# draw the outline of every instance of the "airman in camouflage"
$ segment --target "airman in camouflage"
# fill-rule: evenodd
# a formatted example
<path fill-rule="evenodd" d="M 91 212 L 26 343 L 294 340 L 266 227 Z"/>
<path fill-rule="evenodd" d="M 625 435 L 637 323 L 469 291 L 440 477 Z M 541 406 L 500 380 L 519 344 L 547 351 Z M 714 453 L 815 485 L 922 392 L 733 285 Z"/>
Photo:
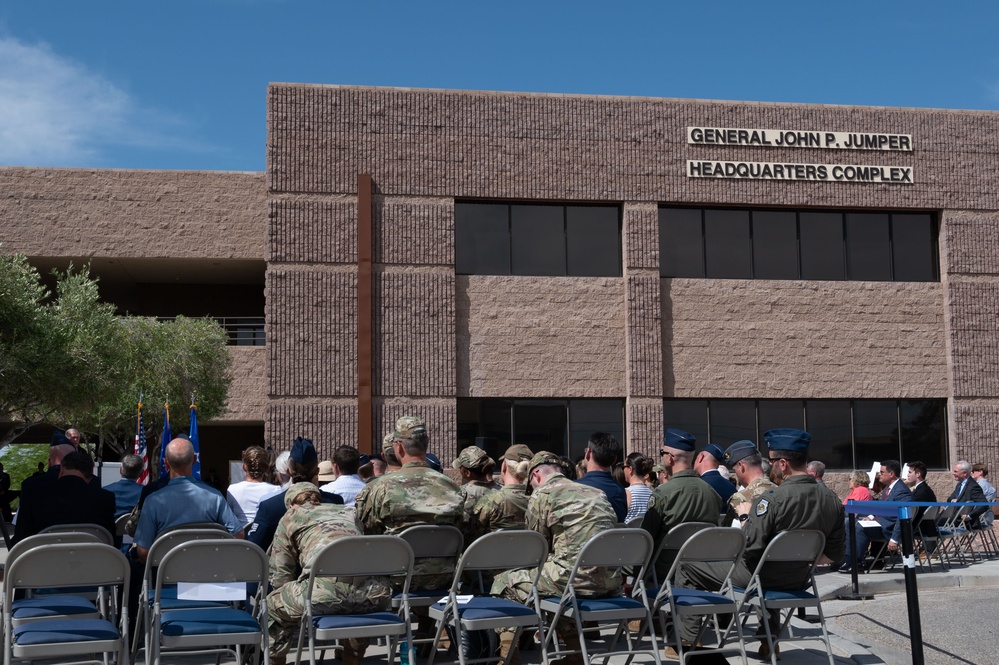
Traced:
<path fill-rule="evenodd" d="M 474 504 L 479 499 L 497 490 L 491 479 L 495 466 L 495 461 L 482 448 L 473 445 L 463 448 L 453 463 L 453 468 L 461 473 L 462 483 L 462 488 Z"/>
<path fill-rule="evenodd" d="M 526 528 L 541 533 L 550 543 L 550 553 L 542 568 L 539 580 L 539 590 L 544 596 L 560 595 L 564 590 L 573 566 L 581 548 L 592 537 L 617 525 L 616 515 L 605 494 L 600 490 L 569 481 L 561 472 L 559 457 L 549 452 L 540 452 L 532 458 L 527 476 L 532 490 L 525 517 Z M 608 568 L 592 568 L 579 570 L 576 589 L 581 595 L 604 595 L 619 592 L 621 583 L 620 576 Z M 523 602 L 527 599 L 534 570 L 506 571 L 496 577 L 492 589 L 494 595 L 501 595 Z"/>
<path fill-rule="evenodd" d="M 270 552 L 270 581 L 274 590 L 268 596 L 268 625 L 272 663 L 283 663 L 291 641 L 299 628 L 305 609 L 305 602 L 312 563 L 322 548 L 340 538 L 362 534 L 352 509 L 343 505 L 321 504 L 319 490 L 314 484 L 304 482 L 291 485 L 285 496 L 285 504 L 288 510 L 278 525 Z M 358 579 L 328 578 L 317 580 L 312 599 L 313 607 L 324 613 L 374 612 L 388 609 L 391 605 L 392 589 L 389 579 L 381 577 Z M 345 650 L 345 664 L 359 662 L 367 642 L 355 639 Z"/>
<path fill-rule="evenodd" d="M 431 469 L 425 461 L 428 439 L 423 419 L 405 415 L 397 421 L 393 435 L 393 452 L 402 464 L 401 468 L 367 485 L 356 498 L 355 510 L 364 534 L 397 534 L 409 527 L 417 525 L 452 525 L 464 532 L 472 506 L 462 489 L 447 476 Z M 454 561 L 435 559 L 421 559 L 416 563 L 411 588 L 416 589 L 444 588 L 450 586 L 454 569 Z"/>
<path fill-rule="evenodd" d="M 740 525 L 744 520 L 739 517 L 738 506 L 745 503 L 751 503 L 757 498 L 776 486 L 763 471 L 762 464 L 762 457 L 754 442 L 747 440 L 742 440 L 731 445 L 725 452 L 725 465 L 734 471 L 739 484 L 745 487 L 731 496 L 728 502 L 728 509 L 726 517 L 726 524 L 737 520 Z"/>
<path fill-rule="evenodd" d="M 526 483 L 528 467 L 533 454 L 529 447 L 517 444 L 510 447 L 505 453 L 501 462 L 500 475 L 504 485 L 498 490 L 489 493 L 478 499 L 473 508 L 467 531 L 467 544 L 487 533 L 503 529 L 523 529 L 525 525 L 525 516 L 529 499 L 526 493 Z"/>

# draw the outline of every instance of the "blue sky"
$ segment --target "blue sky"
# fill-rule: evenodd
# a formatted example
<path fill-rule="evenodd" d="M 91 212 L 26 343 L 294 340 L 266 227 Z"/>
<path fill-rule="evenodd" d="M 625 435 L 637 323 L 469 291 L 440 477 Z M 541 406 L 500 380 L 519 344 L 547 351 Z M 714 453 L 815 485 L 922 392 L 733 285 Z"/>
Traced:
<path fill-rule="evenodd" d="M 265 168 L 266 90 L 269 82 L 367 85 L 990 110 L 999 108 L 999 2 L 807 2 L 661 2 L 527 1 L 401 2 L 313 0 L 7 0 L 0 5 L 0 165 L 261 171 Z"/>

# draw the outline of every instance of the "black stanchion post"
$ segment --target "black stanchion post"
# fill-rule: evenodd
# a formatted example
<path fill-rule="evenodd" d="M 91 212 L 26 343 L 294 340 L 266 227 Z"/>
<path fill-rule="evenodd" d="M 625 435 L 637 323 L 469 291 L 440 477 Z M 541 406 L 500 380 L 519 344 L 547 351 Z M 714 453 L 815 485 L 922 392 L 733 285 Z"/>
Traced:
<path fill-rule="evenodd" d="M 873 599 L 873 595 L 859 593 L 859 584 L 858 575 L 860 563 L 858 558 L 856 536 L 856 514 L 851 511 L 848 515 L 848 522 L 847 527 L 849 530 L 848 535 L 851 545 L 851 555 L 853 564 L 851 572 L 852 586 L 852 593 L 839 595 L 837 599 L 844 600 L 868 600 Z"/>
<path fill-rule="evenodd" d="M 899 514 L 905 585 L 910 633 L 910 640 L 913 665 L 924 665 L 923 645 L 918 600 L 918 591 L 916 579 L 912 523 L 911 518 L 913 507 L 899 507 Z"/>

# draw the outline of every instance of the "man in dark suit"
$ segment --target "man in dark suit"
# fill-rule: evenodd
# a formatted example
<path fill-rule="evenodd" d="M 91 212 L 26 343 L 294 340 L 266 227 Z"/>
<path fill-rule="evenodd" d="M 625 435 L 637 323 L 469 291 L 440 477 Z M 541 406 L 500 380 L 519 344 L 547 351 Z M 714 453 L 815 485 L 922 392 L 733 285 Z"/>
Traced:
<path fill-rule="evenodd" d="M 935 493 L 925 480 L 927 472 L 927 466 L 920 461 L 907 462 L 908 472 L 905 482 L 912 492 L 912 502 L 927 502 L 932 503 L 937 501 Z M 931 520 L 922 521 L 922 516 L 927 508 L 919 508 L 913 520 L 913 524 L 918 524 L 920 535 L 924 537 L 932 538 L 937 536 L 936 524 Z"/>
<path fill-rule="evenodd" d="M 948 498 L 947 502 L 968 503 L 966 502 L 983 503 L 987 501 L 981 486 L 971 476 L 972 465 L 968 462 L 962 460 L 954 464 L 952 472 L 956 485 L 954 490 Z M 989 507 L 983 505 L 972 509 L 970 513 L 963 516 L 964 520 L 974 525 L 978 523 L 979 518 Z"/>
<path fill-rule="evenodd" d="M 887 541 L 888 552 L 899 549 L 901 538 L 901 526 L 896 514 L 874 516 L 878 526 L 863 527 L 858 520 L 853 536 L 856 540 L 856 552 L 859 560 L 863 560 L 867 547 L 871 541 Z M 881 495 L 881 501 L 908 502 L 913 500 L 911 490 L 900 480 L 901 464 L 896 460 L 888 460 L 881 463 L 879 478 L 884 488 Z M 851 572 L 853 565 L 849 529 L 847 529 L 847 554 L 839 572 Z"/>
<path fill-rule="evenodd" d="M 94 523 L 106 528 L 111 534 L 115 534 L 114 516 L 116 499 L 112 493 L 91 484 L 93 473 L 93 461 L 87 453 L 78 450 L 65 455 L 61 460 L 58 478 L 52 483 L 41 484 L 22 492 L 15 531 L 14 543 L 35 534 L 52 525 Z"/>
<path fill-rule="evenodd" d="M 708 483 L 720 496 L 724 506 L 728 506 L 729 499 L 736 491 L 735 485 L 718 470 L 724 459 L 724 450 L 716 444 L 710 442 L 698 454 L 694 462 L 694 469 L 700 475 L 701 479 Z"/>

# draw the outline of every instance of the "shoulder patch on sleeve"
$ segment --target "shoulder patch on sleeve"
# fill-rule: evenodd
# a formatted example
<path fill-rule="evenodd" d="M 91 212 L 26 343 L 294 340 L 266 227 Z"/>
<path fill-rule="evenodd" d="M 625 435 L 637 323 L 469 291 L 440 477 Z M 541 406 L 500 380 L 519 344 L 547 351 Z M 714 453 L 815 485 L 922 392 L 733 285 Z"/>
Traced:
<path fill-rule="evenodd" d="M 656 499 L 654 492 L 650 497 L 649 497 L 647 505 L 647 509 L 653 509 L 655 505 Z"/>
<path fill-rule="evenodd" d="M 765 515 L 769 507 L 769 503 L 768 499 L 764 498 L 758 502 L 756 509 L 756 516 L 761 516 Z"/>

